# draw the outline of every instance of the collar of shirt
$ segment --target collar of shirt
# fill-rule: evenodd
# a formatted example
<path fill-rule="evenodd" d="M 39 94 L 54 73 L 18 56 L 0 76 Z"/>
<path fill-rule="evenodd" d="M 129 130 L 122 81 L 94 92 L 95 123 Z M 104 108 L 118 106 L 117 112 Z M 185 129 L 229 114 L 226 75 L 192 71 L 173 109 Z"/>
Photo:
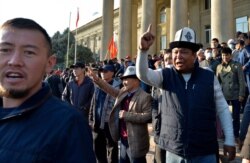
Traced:
<path fill-rule="evenodd" d="M 134 94 L 138 89 L 138 88 L 134 90 L 133 89 L 130 93 L 129 91 L 127 96 L 129 97 L 133 95 L 134 95 Z"/>

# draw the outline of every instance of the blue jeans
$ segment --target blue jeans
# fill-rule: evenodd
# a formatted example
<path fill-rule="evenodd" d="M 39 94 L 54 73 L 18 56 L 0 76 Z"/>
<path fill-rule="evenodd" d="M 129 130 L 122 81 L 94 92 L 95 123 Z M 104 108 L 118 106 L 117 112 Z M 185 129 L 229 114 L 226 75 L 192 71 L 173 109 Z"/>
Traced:
<path fill-rule="evenodd" d="M 128 141 L 126 140 L 122 140 L 121 138 L 120 149 L 120 163 L 146 163 L 146 156 L 141 157 L 137 158 L 133 158 L 131 157 L 131 153 L 130 149 L 128 145 Z"/>
<path fill-rule="evenodd" d="M 240 130 L 240 134 L 239 136 L 240 140 L 244 141 L 245 138 L 248 130 L 248 128 L 250 121 L 250 95 L 249 95 L 245 106 L 244 109 L 243 117 L 242 118 Z"/>
<path fill-rule="evenodd" d="M 182 157 L 167 151 L 166 154 L 166 163 L 216 163 L 217 161 L 215 153 L 214 155 L 212 155 L 198 156 L 190 158 L 184 158 Z"/>

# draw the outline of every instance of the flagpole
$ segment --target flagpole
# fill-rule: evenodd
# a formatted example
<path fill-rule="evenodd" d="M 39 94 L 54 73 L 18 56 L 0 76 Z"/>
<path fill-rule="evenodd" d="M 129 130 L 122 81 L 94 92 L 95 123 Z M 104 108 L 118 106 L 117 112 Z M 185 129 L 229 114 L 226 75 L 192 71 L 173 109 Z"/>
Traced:
<path fill-rule="evenodd" d="M 77 55 L 77 31 L 78 27 L 79 15 L 79 8 L 77 8 L 77 15 L 76 24 L 76 28 L 75 41 L 75 50 L 74 63 L 76 63 Z"/>
<path fill-rule="evenodd" d="M 66 63 L 66 67 L 70 66 L 69 65 L 69 44 L 70 40 L 69 42 L 70 36 L 70 31 L 71 17 L 71 13 L 70 11 L 69 22 L 69 29 L 68 34 L 68 38 L 67 42 L 68 40 L 67 45 L 67 54 Z"/>
<path fill-rule="evenodd" d="M 76 30 L 75 41 L 75 50 L 74 63 L 76 63 L 77 53 L 77 28 L 76 26 Z"/>

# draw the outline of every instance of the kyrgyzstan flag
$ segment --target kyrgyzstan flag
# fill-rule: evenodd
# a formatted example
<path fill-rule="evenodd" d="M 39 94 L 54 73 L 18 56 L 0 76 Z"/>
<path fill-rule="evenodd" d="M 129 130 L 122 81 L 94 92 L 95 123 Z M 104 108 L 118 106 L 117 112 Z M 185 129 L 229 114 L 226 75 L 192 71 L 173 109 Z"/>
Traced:
<path fill-rule="evenodd" d="M 78 27 L 79 15 L 79 8 L 77 8 L 77 16 L 76 23 L 76 27 Z"/>
<path fill-rule="evenodd" d="M 108 50 L 110 55 L 110 59 L 116 58 L 118 50 L 116 45 L 114 41 L 114 38 L 112 37 L 110 42 L 109 43 Z"/>

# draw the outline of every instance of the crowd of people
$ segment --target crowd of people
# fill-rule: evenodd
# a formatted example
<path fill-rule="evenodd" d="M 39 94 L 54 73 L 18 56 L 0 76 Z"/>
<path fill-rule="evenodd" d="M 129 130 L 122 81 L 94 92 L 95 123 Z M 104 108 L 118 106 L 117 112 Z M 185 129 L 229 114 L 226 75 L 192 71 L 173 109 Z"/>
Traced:
<path fill-rule="evenodd" d="M 45 29 L 31 19 L 17 18 L 6 21 L 0 28 L 0 88 L 1 102 L 0 131 L 3 135 L 0 139 L 0 162 L 61 162 L 112 163 L 147 163 L 146 156 L 149 150 L 149 137 L 148 124 L 153 123 L 154 140 L 156 144 L 154 163 L 173 162 L 213 163 L 220 162 L 218 138 L 224 139 L 224 156 L 230 160 L 235 160 L 236 146 L 241 150 L 242 161 L 250 160 L 250 128 L 248 129 L 250 121 L 250 82 L 249 78 L 250 70 L 250 36 L 246 33 L 237 32 L 236 37 L 221 43 L 217 38 L 213 38 L 209 47 L 205 48 L 195 40 L 196 36 L 193 29 L 185 27 L 176 32 L 175 39 L 169 45 L 169 49 L 164 49 L 161 54 L 149 54 L 149 50 L 155 39 L 151 24 L 140 39 L 137 57 L 128 56 L 120 61 L 116 58 L 96 63 L 87 64 L 82 61 L 78 61 L 63 71 L 53 70 L 55 63 L 55 56 L 51 54 L 52 46 L 51 41 Z M 244 114 L 241 122 L 240 113 Z"/>
<path fill-rule="evenodd" d="M 170 43 L 170 49 L 164 49 L 160 55 L 146 53 L 149 47 L 145 50 L 139 49 L 138 55 L 132 60 L 130 55 L 118 62 L 117 58 L 106 60 L 102 62 L 94 63 L 82 67 L 86 76 L 92 78 L 95 89 L 93 98 L 89 98 L 87 103 L 91 102 L 91 106 L 87 107 L 88 118 L 93 130 L 94 145 L 97 161 L 102 162 L 113 162 L 112 160 L 118 161 L 118 138 L 115 142 L 110 131 L 111 125 L 115 119 L 112 119 L 111 113 L 116 105 L 116 99 L 118 95 L 119 89 L 124 89 L 123 77 L 131 66 L 137 67 L 137 73 L 135 77 L 140 81 L 140 88 L 151 95 L 151 117 L 153 120 L 154 132 L 154 136 L 156 144 L 155 155 L 155 162 L 165 162 L 167 150 L 167 155 L 178 154 L 185 157 L 189 157 L 188 152 L 180 151 L 176 152 L 171 146 L 167 146 L 165 140 L 169 136 L 169 132 L 182 135 L 184 131 L 174 130 L 171 126 L 168 132 L 167 127 L 175 121 L 179 127 L 185 129 L 181 124 L 182 119 L 175 117 L 174 121 L 169 119 L 174 118 L 171 110 L 178 109 L 181 115 L 185 115 L 183 120 L 192 118 L 197 119 L 199 116 L 203 118 L 206 111 L 213 112 L 209 117 L 211 122 L 215 121 L 216 127 L 203 125 L 201 126 L 193 126 L 192 122 L 187 128 L 191 128 L 197 130 L 199 136 L 196 140 L 197 144 L 199 139 L 204 134 L 211 136 L 211 142 L 205 145 L 211 145 L 210 150 L 200 154 L 196 153 L 189 155 L 203 155 L 211 152 L 215 154 L 215 158 L 218 162 L 218 149 L 217 138 L 225 138 L 225 150 L 228 152 L 230 160 L 234 158 L 235 152 L 235 142 L 241 151 L 247 132 L 248 126 L 250 121 L 249 114 L 250 101 L 247 100 L 249 92 L 250 37 L 245 33 L 237 32 L 236 37 L 225 42 L 220 43 L 217 38 L 213 38 L 209 47 L 205 48 L 202 45 L 195 42 L 195 34 L 192 29 L 186 27 L 176 33 L 176 36 L 180 36 L 178 32 L 186 33 L 190 36 L 185 38 L 184 33 L 180 39 Z M 77 64 L 84 64 L 82 63 L 77 63 L 66 70 L 60 75 L 65 84 L 70 80 L 77 80 L 75 72 L 79 67 Z M 179 90 L 183 81 L 186 90 L 191 84 L 193 91 L 196 86 L 199 91 L 189 97 L 189 93 L 184 91 Z M 168 86 L 160 82 L 168 82 L 175 74 L 170 75 L 165 70 L 173 69 L 178 76 L 178 80 L 174 78 L 172 85 Z M 198 78 L 192 78 L 193 74 L 200 74 L 198 67 L 208 70 L 210 73 Z M 79 96 L 83 92 L 93 92 L 81 90 L 76 88 L 69 97 Z M 193 104 L 186 101 L 194 101 L 198 98 L 207 99 L 199 104 Z M 198 130 L 204 127 L 212 129 L 207 133 L 199 133 Z M 155 40 L 153 35 L 148 31 L 144 35 L 151 35 L 151 40 Z M 202 113 L 194 111 L 201 106 Z M 96 76 L 100 78 L 104 83 L 97 82 Z M 244 112 L 242 122 L 240 122 L 240 114 Z M 73 105 L 77 105 L 72 99 L 68 101 Z M 63 100 L 67 89 L 62 92 L 62 98 Z M 201 96 L 205 92 L 212 92 L 206 96 Z M 205 84 L 212 79 L 210 86 Z M 168 107 L 172 108 L 169 112 L 165 112 Z M 141 47 L 144 40 L 145 36 L 142 36 Z M 198 83 L 206 81 L 202 86 Z M 78 97 L 82 103 L 86 103 L 86 97 L 84 102 Z M 131 155 L 128 154 L 130 160 L 133 160 Z M 229 106 L 231 106 L 231 112 L 229 115 Z M 99 142 L 106 142 L 104 146 Z M 124 143 L 121 136 L 120 142 Z M 129 142 L 125 142 L 129 148 Z M 147 155 L 144 152 L 143 159 Z M 183 58 L 190 55 L 190 58 Z M 178 85 L 177 90 L 173 89 Z M 173 102 L 168 99 L 175 99 Z M 179 147 L 185 150 L 184 146 Z M 88 89 L 93 88 L 88 85 Z M 170 96 L 170 92 L 175 94 Z M 186 113 L 186 109 L 191 111 Z M 120 124 L 124 121 L 120 119 Z M 216 133 L 212 132 L 216 128 Z M 183 98 L 184 96 L 191 99 Z M 207 77 L 211 76 L 211 71 L 213 77 Z M 148 123 L 147 119 L 144 123 Z M 164 128 L 160 127 L 164 124 Z M 197 151 L 201 150 L 198 147 Z M 232 122 L 232 129 L 230 125 Z M 179 96 L 176 92 L 180 93 Z"/>

